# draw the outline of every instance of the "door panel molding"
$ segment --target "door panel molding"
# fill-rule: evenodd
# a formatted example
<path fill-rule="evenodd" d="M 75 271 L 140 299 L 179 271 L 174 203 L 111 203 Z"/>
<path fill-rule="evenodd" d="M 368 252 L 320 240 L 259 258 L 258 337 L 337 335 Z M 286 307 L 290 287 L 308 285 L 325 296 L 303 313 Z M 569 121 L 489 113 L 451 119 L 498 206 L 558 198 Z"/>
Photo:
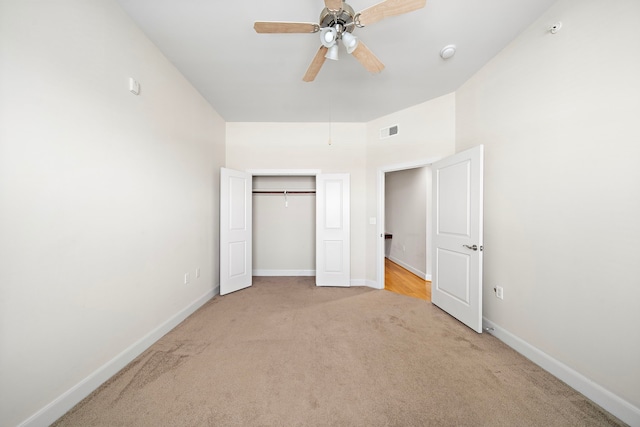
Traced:
<path fill-rule="evenodd" d="M 316 176 L 316 286 L 350 286 L 350 174 L 321 174 Z"/>
<path fill-rule="evenodd" d="M 483 146 L 481 145 L 443 159 L 433 164 L 433 251 L 435 255 L 432 279 L 432 302 L 477 332 L 482 333 L 483 205 Z"/>
<path fill-rule="evenodd" d="M 223 295 L 252 286 L 252 175 L 248 173 L 225 168 L 221 168 L 220 209 L 220 294 Z"/>

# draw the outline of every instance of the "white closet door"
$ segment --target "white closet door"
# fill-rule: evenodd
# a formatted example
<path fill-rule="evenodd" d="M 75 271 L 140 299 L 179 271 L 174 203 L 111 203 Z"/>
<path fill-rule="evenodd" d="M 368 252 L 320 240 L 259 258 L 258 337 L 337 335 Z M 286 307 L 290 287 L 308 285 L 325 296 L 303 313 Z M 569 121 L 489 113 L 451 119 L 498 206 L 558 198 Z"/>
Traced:
<path fill-rule="evenodd" d="M 316 176 L 316 286 L 350 286 L 350 174 L 321 174 Z"/>
<path fill-rule="evenodd" d="M 482 333 L 482 291 L 483 235 L 483 146 L 478 146 L 446 158 L 433 164 L 434 228 L 434 254 L 432 292 L 432 302 L 477 332 Z"/>
<path fill-rule="evenodd" d="M 220 294 L 223 295 L 252 286 L 252 178 L 251 174 L 224 168 L 221 168 L 220 215 Z"/>

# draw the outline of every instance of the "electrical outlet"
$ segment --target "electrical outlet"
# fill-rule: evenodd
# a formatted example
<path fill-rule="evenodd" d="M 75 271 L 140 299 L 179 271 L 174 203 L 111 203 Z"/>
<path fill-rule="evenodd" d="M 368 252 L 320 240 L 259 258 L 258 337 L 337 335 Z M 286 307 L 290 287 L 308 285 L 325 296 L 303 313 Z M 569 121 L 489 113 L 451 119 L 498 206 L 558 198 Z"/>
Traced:
<path fill-rule="evenodd" d="M 190 275 L 189 273 L 185 273 L 184 278 L 184 285 L 189 284 L 190 279 Z"/>
<path fill-rule="evenodd" d="M 503 296 L 503 287 L 497 286 L 495 289 L 496 297 L 500 299 L 504 299 Z"/>
<path fill-rule="evenodd" d="M 196 268 L 196 278 L 199 278 L 200 276 L 200 268 L 198 268 L 200 267 Z"/>

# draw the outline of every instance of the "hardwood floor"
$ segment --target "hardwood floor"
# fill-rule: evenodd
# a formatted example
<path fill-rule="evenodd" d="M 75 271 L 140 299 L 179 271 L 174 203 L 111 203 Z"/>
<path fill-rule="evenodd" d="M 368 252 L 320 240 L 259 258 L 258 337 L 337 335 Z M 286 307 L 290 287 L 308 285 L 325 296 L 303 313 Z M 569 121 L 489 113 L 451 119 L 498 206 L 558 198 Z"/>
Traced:
<path fill-rule="evenodd" d="M 429 301 L 431 300 L 431 282 L 424 280 L 390 260 L 385 257 L 385 290 Z"/>

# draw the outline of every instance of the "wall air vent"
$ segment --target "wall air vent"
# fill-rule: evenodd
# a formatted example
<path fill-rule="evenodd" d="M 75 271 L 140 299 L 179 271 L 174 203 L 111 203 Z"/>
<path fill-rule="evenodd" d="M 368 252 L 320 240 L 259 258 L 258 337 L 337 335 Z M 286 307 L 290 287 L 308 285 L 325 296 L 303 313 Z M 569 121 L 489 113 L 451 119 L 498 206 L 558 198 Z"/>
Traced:
<path fill-rule="evenodd" d="M 380 129 L 380 139 L 383 139 L 395 136 L 399 133 L 399 127 L 398 125 L 394 125 L 392 126 Z"/>

